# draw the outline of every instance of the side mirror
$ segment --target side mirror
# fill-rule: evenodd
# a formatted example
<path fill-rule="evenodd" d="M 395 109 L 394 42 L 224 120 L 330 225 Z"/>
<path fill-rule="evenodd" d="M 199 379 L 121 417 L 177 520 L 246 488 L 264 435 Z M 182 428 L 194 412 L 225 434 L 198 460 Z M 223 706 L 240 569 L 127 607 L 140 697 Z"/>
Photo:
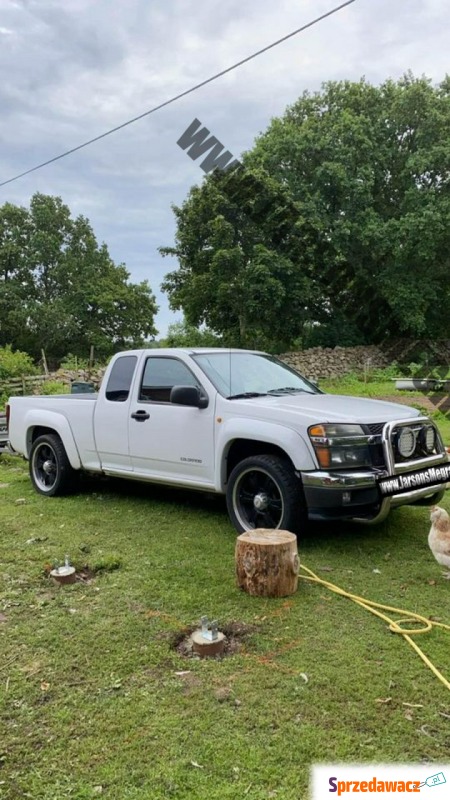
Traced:
<path fill-rule="evenodd" d="M 171 389 L 170 398 L 171 403 L 185 406 L 196 407 L 200 409 L 206 408 L 209 402 L 208 398 L 198 387 L 192 386 L 186 386 L 178 385 L 180 386 L 175 386 Z"/>

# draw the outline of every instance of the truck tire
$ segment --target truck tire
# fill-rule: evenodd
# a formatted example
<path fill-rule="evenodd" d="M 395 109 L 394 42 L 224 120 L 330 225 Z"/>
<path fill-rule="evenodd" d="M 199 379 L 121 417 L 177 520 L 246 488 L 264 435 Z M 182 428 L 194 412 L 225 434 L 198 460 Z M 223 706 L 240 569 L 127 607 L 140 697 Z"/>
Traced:
<path fill-rule="evenodd" d="M 229 476 L 227 491 L 227 503 L 228 513 L 232 523 L 239 533 L 256 528 L 278 528 L 297 533 L 306 522 L 307 518 L 301 483 L 289 461 L 278 456 L 266 454 L 248 457 L 236 465 Z"/>
<path fill-rule="evenodd" d="M 78 474 L 71 466 L 61 439 L 57 434 L 45 434 L 37 438 L 32 446 L 29 463 L 29 471 L 31 480 L 36 491 L 41 494 L 52 497 L 71 493 L 75 489 L 77 480 Z"/>

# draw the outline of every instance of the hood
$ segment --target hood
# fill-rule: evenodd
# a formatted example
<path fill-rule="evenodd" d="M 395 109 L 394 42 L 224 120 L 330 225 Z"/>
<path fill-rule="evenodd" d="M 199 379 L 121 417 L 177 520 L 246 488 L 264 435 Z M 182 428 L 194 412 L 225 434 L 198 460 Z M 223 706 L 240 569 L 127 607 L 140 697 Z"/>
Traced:
<path fill-rule="evenodd" d="M 279 396 L 271 396 L 227 401 L 227 413 L 251 417 L 276 419 L 281 422 L 281 415 L 292 422 L 296 421 L 309 425 L 330 422 L 367 423 L 379 423 L 421 416 L 421 412 L 414 408 L 400 404 L 366 398 L 328 394 L 310 394 L 303 393 Z"/>

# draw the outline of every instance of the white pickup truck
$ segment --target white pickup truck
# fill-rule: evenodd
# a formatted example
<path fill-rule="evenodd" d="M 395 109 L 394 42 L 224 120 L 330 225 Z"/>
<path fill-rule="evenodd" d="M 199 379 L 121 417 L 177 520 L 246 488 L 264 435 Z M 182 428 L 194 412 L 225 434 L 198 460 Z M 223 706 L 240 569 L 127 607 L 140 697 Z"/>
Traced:
<path fill-rule="evenodd" d="M 435 503 L 441 499 L 450 476 L 450 465 L 437 427 L 415 409 L 393 403 L 328 394 L 272 356 L 256 351 L 195 348 L 135 350 L 120 353 L 112 358 L 98 394 L 10 398 L 7 410 L 10 448 L 28 459 L 31 479 L 37 492 L 50 497 L 74 490 L 79 472 L 95 473 L 225 494 L 230 519 L 238 532 L 258 527 L 282 528 L 298 532 L 306 520 L 342 519 L 375 523 L 385 518 L 391 508 L 404 504 Z"/>

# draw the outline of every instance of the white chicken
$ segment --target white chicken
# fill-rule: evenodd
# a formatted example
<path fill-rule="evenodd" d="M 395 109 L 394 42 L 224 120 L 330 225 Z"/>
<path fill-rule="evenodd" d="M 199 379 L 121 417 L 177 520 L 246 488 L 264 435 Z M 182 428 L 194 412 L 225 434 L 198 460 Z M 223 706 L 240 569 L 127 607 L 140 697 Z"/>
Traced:
<path fill-rule="evenodd" d="M 431 510 L 430 517 L 432 523 L 428 539 L 429 546 L 437 562 L 441 565 L 450 569 L 450 515 L 443 509 L 434 505 Z M 445 578 L 450 579 L 450 571 L 443 574 Z"/>

